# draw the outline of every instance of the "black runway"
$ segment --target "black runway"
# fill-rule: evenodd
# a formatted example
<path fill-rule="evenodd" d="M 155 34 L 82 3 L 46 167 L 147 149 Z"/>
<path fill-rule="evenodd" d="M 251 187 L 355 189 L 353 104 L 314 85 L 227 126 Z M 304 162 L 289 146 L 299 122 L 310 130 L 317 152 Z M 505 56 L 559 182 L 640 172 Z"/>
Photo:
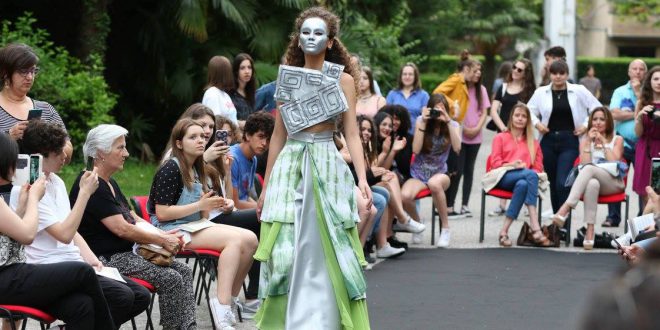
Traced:
<path fill-rule="evenodd" d="M 532 248 L 513 249 L 448 249 L 412 249 L 400 258 L 380 263 L 372 270 L 367 272 L 369 313 L 372 329 L 576 329 L 578 325 L 589 294 L 606 280 L 612 278 L 623 265 L 617 255 L 609 253 L 565 253 Z"/>

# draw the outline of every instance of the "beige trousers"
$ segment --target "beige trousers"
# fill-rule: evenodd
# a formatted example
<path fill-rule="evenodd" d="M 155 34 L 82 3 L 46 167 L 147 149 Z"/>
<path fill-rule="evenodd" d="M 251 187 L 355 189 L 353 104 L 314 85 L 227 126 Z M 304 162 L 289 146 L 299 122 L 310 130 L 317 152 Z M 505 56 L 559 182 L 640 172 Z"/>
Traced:
<path fill-rule="evenodd" d="M 619 193 L 625 190 L 625 186 L 622 179 L 615 178 L 605 170 L 594 165 L 587 165 L 580 170 L 579 174 L 575 180 L 566 202 L 571 208 L 575 208 L 581 197 L 583 195 L 584 209 L 584 219 L 587 224 L 594 224 L 596 219 L 597 204 L 598 196 Z"/>

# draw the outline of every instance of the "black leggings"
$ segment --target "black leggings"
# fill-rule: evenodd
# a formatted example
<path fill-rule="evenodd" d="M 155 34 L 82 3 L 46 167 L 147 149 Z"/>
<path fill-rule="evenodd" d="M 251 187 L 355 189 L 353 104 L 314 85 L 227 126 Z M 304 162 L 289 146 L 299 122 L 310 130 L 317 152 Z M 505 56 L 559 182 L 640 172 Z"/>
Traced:
<path fill-rule="evenodd" d="M 67 330 L 110 329 L 116 328 L 111 317 L 109 309 L 93 268 L 83 262 L 64 262 L 58 263 L 39 265 L 21 263 L 0 267 L 0 304 L 11 304 L 32 307 L 42 310 L 65 322 Z"/>
<path fill-rule="evenodd" d="M 257 237 L 259 240 L 260 230 L 260 223 L 258 220 L 256 213 L 256 209 L 247 209 L 245 210 L 239 210 L 235 211 L 230 214 L 221 214 L 211 220 L 211 221 L 215 223 L 239 227 L 252 231 Z M 246 299 L 257 299 L 258 294 L 260 267 L 261 262 L 254 260 L 248 274 L 250 281 L 245 295 Z"/>
<path fill-rule="evenodd" d="M 474 169 L 477 156 L 480 146 L 480 144 L 468 144 L 462 143 L 461 146 L 460 154 L 457 155 L 450 149 L 450 158 L 453 154 L 456 158 L 456 174 L 452 177 L 450 177 L 451 181 L 447 193 L 447 207 L 453 207 L 454 205 L 461 178 L 463 175 L 462 198 L 462 205 L 468 206 L 473 180 Z"/>

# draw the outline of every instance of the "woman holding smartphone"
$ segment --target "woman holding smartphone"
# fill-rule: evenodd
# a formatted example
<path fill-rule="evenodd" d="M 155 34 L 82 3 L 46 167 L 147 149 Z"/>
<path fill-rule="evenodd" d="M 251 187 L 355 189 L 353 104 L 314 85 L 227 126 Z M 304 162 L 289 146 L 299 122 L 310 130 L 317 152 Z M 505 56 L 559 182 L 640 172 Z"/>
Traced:
<path fill-rule="evenodd" d="M 652 158 L 660 158 L 660 66 L 656 66 L 650 69 L 643 79 L 640 96 L 635 111 L 635 132 L 639 139 L 636 146 L 635 161 L 635 173 L 633 181 L 633 189 L 642 199 L 645 206 L 648 199 L 645 187 L 652 184 L 651 179 Z"/>

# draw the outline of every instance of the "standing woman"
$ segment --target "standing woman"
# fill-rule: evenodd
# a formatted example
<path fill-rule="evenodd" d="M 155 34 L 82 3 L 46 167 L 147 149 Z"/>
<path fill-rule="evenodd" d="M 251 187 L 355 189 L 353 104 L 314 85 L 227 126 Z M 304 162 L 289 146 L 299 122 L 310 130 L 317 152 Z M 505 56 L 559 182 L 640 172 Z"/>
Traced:
<path fill-rule="evenodd" d="M 366 265 L 359 241 L 356 223 L 358 218 L 355 196 L 351 193 L 355 183 L 348 167 L 337 150 L 333 141 L 334 119 L 309 126 L 297 133 L 288 133 L 281 116 L 277 116 L 274 131 L 272 135 L 264 188 L 258 202 L 257 212 L 261 215 L 261 243 L 254 258 L 263 262 L 260 293 L 264 299 L 256 318 L 259 329 L 369 329 L 366 299 L 366 281 L 361 267 Z M 295 28 L 286 53 L 286 63 L 291 66 L 320 71 L 325 61 L 345 66 L 338 80 L 347 102 L 348 110 L 341 114 L 344 124 L 344 135 L 358 178 L 358 188 L 370 207 L 371 193 L 366 179 L 362 148 L 357 126 L 355 110 L 357 83 L 357 70 L 351 63 L 347 50 L 337 38 L 339 31 L 339 18 L 323 7 L 312 7 L 302 12 L 295 21 Z"/>
<path fill-rule="evenodd" d="M 236 109 L 239 127 L 242 128 L 248 116 L 254 112 L 256 87 L 256 80 L 255 75 L 254 62 L 251 56 L 245 53 L 239 53 L 234 59 L 232 67 L 233 67 L 234 87 L 229 94 Z"/>
<path fill-rule="evenodd" d="M 28 112 L 32 109 L 42 110 L 40 119 L 45 121 L 58 123 L 66 130 L 65 126 L 60 116 L 53 106 L 46 102 L 35 100 L 27 96 L 33 85 L 40 70 L 38 66 L 39 59 L 31 48 L 25 44 L 13 43 L 0 49 L 0 132 L 8 134 L 13 140 L 20 140 L 27 125 Z M 71 160 L 73 149 L 70 139 L 68 138 L 64 148 L 67 164 Z"/>
<path fill-rule="evenodd" d="M 228 93 L 235 87 L 232 66 L 229 60 L 223 56 L 215 56 L 210 59 L 208 64 L 207 81 L 206 89 L 202 101 L 203 104 L 211 109 L 215 115 L 221 115 L 228 118 L 233 122 L 238 125 L 237 110 L 231 98 Z"/>
<path fill-rule="evenodd" d="M 633 183 L 633 189 L 643 200 L 645 206 L 649 197 L 644 189 L 651 184 L 651 162 L 652 158 L 660 157 L 660 111 L 654 111 L 660 107 L 660 66 L 654 66 L 645 76 L 642 83 L 640 97 L 635 110 L 635 134 L 640 137 L 636 146 L 635 161 L 635 173 Z"/>
<path fill-rule="evenodd" d="M 566 179 L 573 166 L 574 161 L 579 155 L 579 138 L 587 129 L 587 122 L 590 112 L 602 105 L 584 86 L 568 83 L 568 65 L 562 60 L 557 60 L 552 63 L 549 68 L 551 84 L 540 87 L 536 90 L 527 104 L 532 114 L 532 120 L 540 135 L 540 144 L 543 152 L 544 168 L 548 176 L 553 213 L 557 213 L 560 207 L 567 199 L 570 189 L 565 186 Z"/>
<path fill-rule="evenodd" d="M 514 62 L 512 69 L 505 78 L 503 84 L 494 92 L 493 101 L 490 110 L 490 115 L 496 126 L 498 132 L 506 131 L 508 126 L 508 121 L 511 111 L 515 105 L 519 102 L 526 104 L 533 94 L 536 88 L 533 68 L 531 62 L 526 59 L 519 59 Z"/>
<path fill-rule="evenodd" d="M 428 103 L 429 95 L 421 86 L 421 81 L 419 75 L 419 71 L 417 67 L 414 63 L 408 62 L 402 66 L 398 78 L 398 88 L 390 91 L 387 96 L 386 101 L 387 104 L 396 104 L 404 106 L 408 110 L 410 118 L 410 123 L 416 123 L 417 116 L 420 116 L 422 109 Z M 413 135 L 414 133 L 414 125 L 410 128 L 408 134 Z"/>
<path fill-rule="evenodd" d="M 368 67 L 362 67 L 359 83 L 358 90 L 359 91 L 358 100 L 356 107 L 356 113 L 359 115 L 364 115 L 372 119 L 378 111 L 381 108 L 386 104 L 386 100 L 375 92 L 373 76 L 371 69 Z"/>
<path fill-rule="evenodd" d="M 460 152 L 457 159 L 457 171 L 455 176 L 451 180 L 451 184 L 447 193 L 447 202 L 450 220 L 453 216 L 458 217 L 472 217 L 468 204 L 472 186 L 474 170 L 476 159 L 482 140 L 482 130 L 485 124 L 490 103 L 486 88 L 481 83 L 481 63 L 474 61 L 476 64 L 472 66 L 472 70 L 467 81 L 468 91 L 468 105 L 462 125 L 462 144 Z M 454 212 L 453 208 L 458 190 L 459 183 L 463 175 L 462 196 L 462 206 L 459 212 Z"/>
<path fill-rule="evenodd" d="M 453 120 L 454 118 L 457 122 L 462 123 L 466 114 L 469 100 L 468 89 L 468 82 L 472 81 L 472 76 L 477 66 L 481 66 L 478 62 L 470 58 L 470 54 L 467 50 L 463 50 L 460 55 L 460 60 L 457 65 L 457 71 L 451 75 L 443 82 L 434 89 L 433 94 L 444 94 L 448 100 L 450 107 L 447 111 Z M 457 108 L 455 103 L 459 103 Z"/>

